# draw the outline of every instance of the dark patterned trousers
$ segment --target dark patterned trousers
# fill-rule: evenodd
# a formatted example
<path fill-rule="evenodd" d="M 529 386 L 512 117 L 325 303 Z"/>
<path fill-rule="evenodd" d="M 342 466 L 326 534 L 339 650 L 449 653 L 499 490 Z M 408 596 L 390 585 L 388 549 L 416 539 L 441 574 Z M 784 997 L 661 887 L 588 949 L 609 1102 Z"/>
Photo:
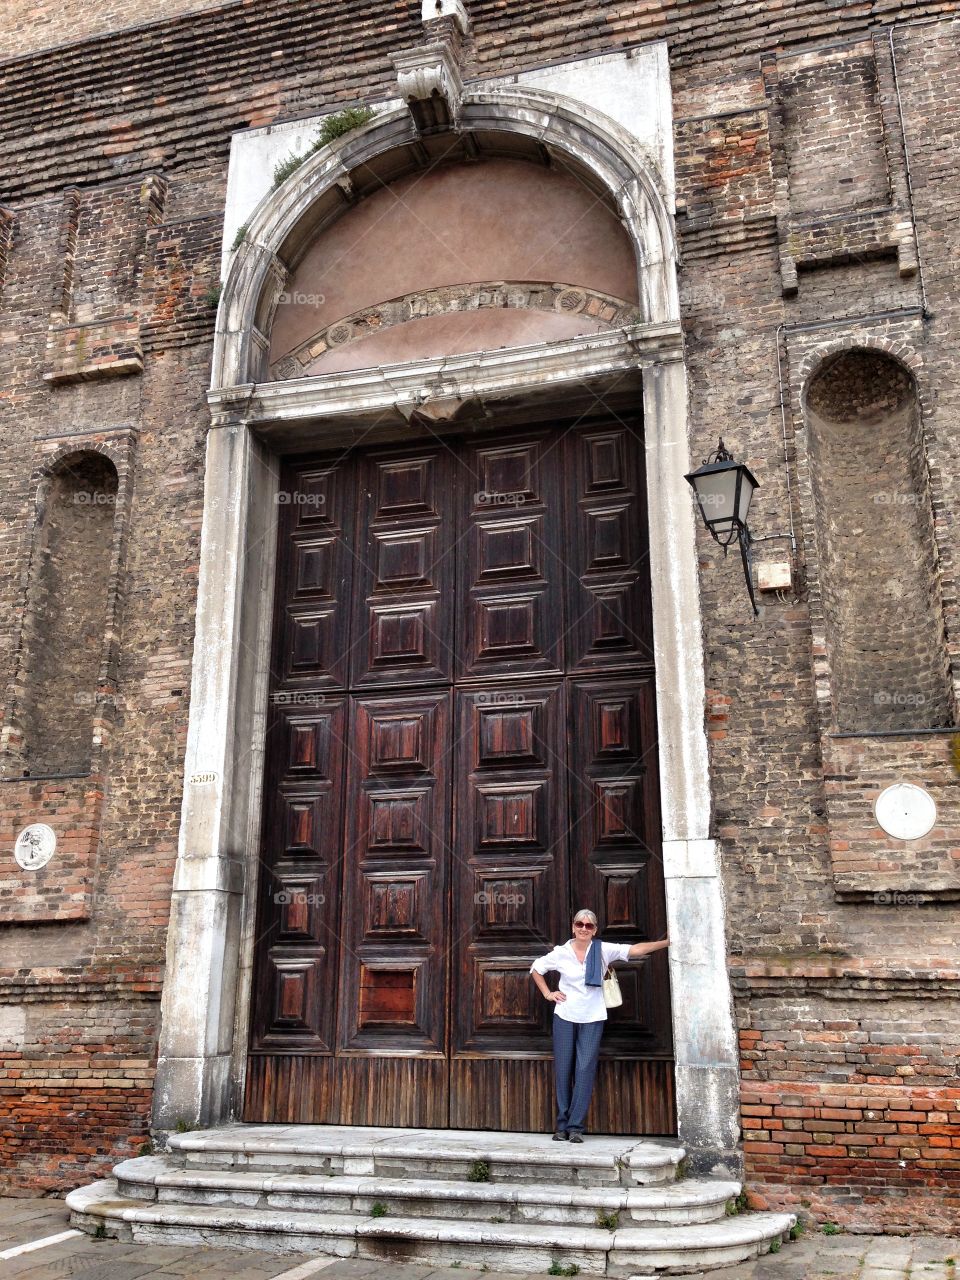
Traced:
<path fill-rule="evenodd" d="M 592 1093 L 601 1041 L 605 1024 L 603 1020 L 584 1023 L 572 1023 L 555 1014 L 553 1020 L 553 1035 L 557 1105 L 556 1130 L 582 1133 Z"/>

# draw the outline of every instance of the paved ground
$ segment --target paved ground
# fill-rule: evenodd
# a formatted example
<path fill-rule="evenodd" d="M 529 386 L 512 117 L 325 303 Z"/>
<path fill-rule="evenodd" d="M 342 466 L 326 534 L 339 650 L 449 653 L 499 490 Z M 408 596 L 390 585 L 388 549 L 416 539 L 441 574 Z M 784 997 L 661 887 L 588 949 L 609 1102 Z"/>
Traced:
<path fill-rule="evenodd" d="M 323 1280 L 470 1280 L 482 1274 L 470 1269 L 399 1265 L 375 1261 L 335 1261 L 302 1255 L 279 1258 L 257 1252 L 183 1246 L 162 1247 L 95 1240 L 83 1235 L 0 1262 L 2 1280 L 56 1280 L 61 1277 L 76 1277 L 82 1280 L 132 1280 L 171 1277 L 211 1280 L 310 1280 L 315 1275 Z M 900 1238 L 809 1233 L 780 1252 L 742 1266 L 709 1273 L 709 1280 L 960 1280 L 960 1239 L 925 1237 Z M 0 1254 L 13 1247 L 69 1230 L 68 1214 L 61 1200 L 0 1199 Z M 496 1280 L 546 1280 L 541 1278 L 496 1272 Z"/>

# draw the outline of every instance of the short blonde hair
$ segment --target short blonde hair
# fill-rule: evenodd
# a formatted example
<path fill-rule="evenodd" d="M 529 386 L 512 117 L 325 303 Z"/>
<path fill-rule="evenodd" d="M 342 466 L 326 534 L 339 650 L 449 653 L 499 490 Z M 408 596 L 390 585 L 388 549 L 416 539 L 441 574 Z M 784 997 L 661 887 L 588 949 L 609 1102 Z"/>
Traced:
<path fill-rule="evenodd" d="M 574 913 L 573 921 L 586 919 L 598 927 L 598 919 L 595 913 L 588 909 L 580 909 Z"/>

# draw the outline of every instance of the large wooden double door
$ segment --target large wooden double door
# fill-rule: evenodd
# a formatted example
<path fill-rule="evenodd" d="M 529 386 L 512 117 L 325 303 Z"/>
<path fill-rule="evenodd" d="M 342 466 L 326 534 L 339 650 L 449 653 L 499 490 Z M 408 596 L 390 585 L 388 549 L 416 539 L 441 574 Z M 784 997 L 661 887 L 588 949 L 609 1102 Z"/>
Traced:
<path fill-rule="evenodd" d="M 553 1106 L 549 1007 L 528 977 L 530 961 L 570 935 L 571 908 L 593 907 L 608 940 L 637 941 L 664 935 L 653 664 L 641 437 L 618 420 L 350 452 L 290 462 L 281 473 L 278 573 L 252 1026 L 245 1104 L 246 1120 L 534 1130 L 549 1128 Z M 620 970 L 626 1004 L 610 1019 L 590 1125 L 595 1132 L 667 1133 L 675 1127 L 666 957 L 660 954 Z"/>

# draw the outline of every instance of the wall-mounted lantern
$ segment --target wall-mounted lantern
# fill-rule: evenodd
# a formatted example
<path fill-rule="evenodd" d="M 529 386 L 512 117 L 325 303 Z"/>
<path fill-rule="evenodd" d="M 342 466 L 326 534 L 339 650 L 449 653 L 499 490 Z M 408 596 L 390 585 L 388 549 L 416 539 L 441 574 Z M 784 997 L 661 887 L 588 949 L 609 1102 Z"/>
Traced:
<path fill-rule="evenodd" d="M 754 491 L 760 486 L 745 464 L 737 463 L 726 449 L 721 437 L 716 451 L 708 457 L 698 469 L 685 477 L 694 490 L 701 515 L 708 530 L 724 551 L 736 540 L 739 544 L 747 587 L 754 613 L 758 614 L 752 582 L 751 537 L 747 523 L 748 514 Z"/>

